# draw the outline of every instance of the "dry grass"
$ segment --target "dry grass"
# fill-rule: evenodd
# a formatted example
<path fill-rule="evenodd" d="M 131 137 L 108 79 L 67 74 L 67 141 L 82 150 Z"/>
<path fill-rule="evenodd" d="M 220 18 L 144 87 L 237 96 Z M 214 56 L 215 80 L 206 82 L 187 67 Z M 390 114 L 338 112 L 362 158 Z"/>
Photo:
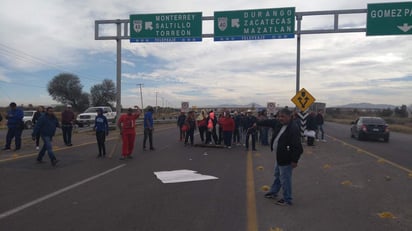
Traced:
<path fill-rule="evenodd" d="M 389 125 L 389 127 L 390 131 L 403 133 L 408 134 L 412 134 L 412 126 L 404 125 L 392 124 L 394 125 Z"/>

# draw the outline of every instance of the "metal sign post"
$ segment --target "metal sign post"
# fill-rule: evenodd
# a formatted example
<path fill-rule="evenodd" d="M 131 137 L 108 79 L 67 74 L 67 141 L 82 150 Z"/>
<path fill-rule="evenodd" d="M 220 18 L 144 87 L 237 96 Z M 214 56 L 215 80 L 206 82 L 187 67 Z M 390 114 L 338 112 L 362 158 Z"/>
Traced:
<path fill-rule="evenodd" d="M 128 32 L 128 26 L 129 20 L 122 20 L 119 19 L 115 20 L 96 20 L 95 23 L 95 40 L 116 40 L 117 46 L 117 54 L 116 77 L 116 119 L 120 119 L 121 109 L 121 40 L 124 39 L 129 39 Z M 100 35 L 99 31 L 99 25 L 103 25 L 106 24 L 115 24 L 116 26 L 116 32 L 117 30 L 116 36 L 104 36 Z M 122 33 L 122 24 L 123 26 L 123 36 Z"/>
<path fill-rule="evenodd" d="M 202 34 L 200 38 L 212 38 L 216 41 L 251 40 L 262 39 L 293 38 L 296 33 L 297 41 L 296 82 L 296 93 L 298 93 L 300 88 L 300 84 L 301 34 L 308 34 L 343 33 L 362 32 L 366 32 L 367 28 L 349 27 L 340 28 L 339 23 L 339 16 L 350 14 L 367 14 L 369 8 L 371 12 L 368 27 L 374 25 L 371 20 L 374 20 L 372 13 L 374 10 L 376 18 L 386 18 L 384 23 L 390 23 L 391 27 L 404 32 L 400 34 L 408 34 L 412 33 L 412 23 L 410 20 L 412 13 L 409 1 L 396 6 L 393 4 L 372 4 L 366 9 L 338 10 L 330 11 L 295 12 L 295 7 L 236 11 L 216 12 L 214 16 L 202 16 L 198 13 L 177 13 L 171 14 L 131 15 L 129 19 L 119 20 L 95 20 L 95 40 L 117 40 L 117 104 L 116 111 L 120 115 L 121 103 L 121 39 L 130 39 L 128 28 L 131 19 L 133 22 L 133 33 L 138 34 L 145 30 L 149 30 L 142 33 L 142 39 L 138 36 L 132 39 L 141 42 L 154 42 L 199 41 L 199 34 L 193 38 L 162 38 L 162 35 L 177 33 L 175 29 L 179 27 L 181 29 L 185 24 L 190 26 L 199 24 L 198 18 L 201 16 L 202 21 L 214 20 L 215 29 L 213 34 Z M 304 17 L 309 16 L 323 16 L 326 15 L 334 15 L 333 29 L 302 30 L 301 25 Z M 101 36 L 99 33 L 99 24 L 117 24 L 117 36 Z M 403 12 L 402 22 L 392 22 L 398 17 L 391 17 L 396 13 L 392 7 L 402 6 Z M 297 31 L 291 32 L 289 27 L 294 28 L 294 16 L 297 22 Z M 170 21 L 173 24 L 161 24 L 162 20 Z M 154 36 L 149 34 L 156 30 L 156 25 L 158 25 L 157 31 Z M 372 34 L 373 28 L 368 28 L 369 34 Z M 201 32 L 201 25 L 196 30 Z M 278 27 L 278 23 L 284 24 Z M 160 24 L 155 24 L 156 20 Z"/>

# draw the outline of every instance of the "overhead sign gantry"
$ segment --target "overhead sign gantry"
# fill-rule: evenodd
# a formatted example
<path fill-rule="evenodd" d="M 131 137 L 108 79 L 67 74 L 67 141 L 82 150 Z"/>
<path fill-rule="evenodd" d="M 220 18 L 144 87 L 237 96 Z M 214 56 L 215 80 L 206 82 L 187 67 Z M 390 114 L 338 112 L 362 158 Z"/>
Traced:
<path fill-rule="evenodd" d="M 128 39 L 132 42 L 185 42 L 202 41 L 202 38 L 214 38 L 214 41 L 224 41 L 293 38 L 297 37 L 296 90 L 297 95 L 300 88 L 300 47 L 301 35 L 310 34 L 364 32 L 368 35 L 412 35 L 412 2 L 401 2 L 397 3 L 377 3 L 369 4 L 367 9 L 338 10 L 326 11 L 295 12 L 295 7 L 244 10 L 236 11 L 216 11 L 213 16 L 202 16 L 201 12 L 130 15 L 130 19 L 104 20 L 95 20 L 95 40 L 117 40 L 117 46 L 117 105 L 116 110 L 120 115 L 121 96 L 121 40 Z M 333 16 L 333 28 L 313 29 L 301 30 L 302 17 L 311 16 L 322 16 L 329 15 Z M 342 27 L 339 23 L 339 16 L 350 14 L 364 14 L 367 13 L 367 26 L 362 28 L 356 27 Z M 116 35 L 100 35 L 99 25 L 116 24 Z M 214 20 L 214 34 L 202 34 L 202 21 Z M 297 104 L 308 105 L 304 96 Z M 297 23 L 295 30 L 295 20 Z"/>

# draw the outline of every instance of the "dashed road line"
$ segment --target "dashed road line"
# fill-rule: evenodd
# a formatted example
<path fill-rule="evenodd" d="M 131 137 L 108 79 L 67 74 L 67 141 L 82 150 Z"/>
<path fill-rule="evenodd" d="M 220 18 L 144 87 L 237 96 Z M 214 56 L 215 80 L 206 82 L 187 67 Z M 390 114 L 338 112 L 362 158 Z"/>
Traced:
<path fill-rule="evenodd" d="M 253 161 L 252 152 L 248 151 L 247 155 L 246 172 L 246 199 L 247 199 L 246 203 L 247 207 L 246 206 L 247 212 L 247 231 L 258 231 L 257 214 L 256 203 L 255 188 L 254 177 L 253 170 L 254 172 Z"/>

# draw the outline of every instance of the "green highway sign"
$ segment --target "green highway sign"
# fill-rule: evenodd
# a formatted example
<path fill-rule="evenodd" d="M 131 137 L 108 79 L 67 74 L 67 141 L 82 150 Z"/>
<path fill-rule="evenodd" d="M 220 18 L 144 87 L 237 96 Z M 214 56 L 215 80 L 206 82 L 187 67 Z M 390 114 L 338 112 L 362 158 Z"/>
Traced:
<path fill-rule="evenodd" d="M 130 42 L 183 42 L 202 41 L 202 12 L 190 12 L 188 13 L 178 13 L 156 14 L 144 14 L 130 15 Z"/>
<path fill-rule="evenodd" d="M 295 7 L 290 7 L 286 8 L 281 8 L 259 9 L 235 11 L 228 11 L 214 12 L 214 41 L 252 40 L 269 39 L 294 38 L 295 30 Z"/>
<path fill-rule="evenodd" d="M 368 4 L 367 15 L 367 25 L 366 34 L 367 36 L 386 35 L 408 35 L 412 34 L 412 2 L 400 2 L 396 3 L 388 3 L 372 4 Z"/>

